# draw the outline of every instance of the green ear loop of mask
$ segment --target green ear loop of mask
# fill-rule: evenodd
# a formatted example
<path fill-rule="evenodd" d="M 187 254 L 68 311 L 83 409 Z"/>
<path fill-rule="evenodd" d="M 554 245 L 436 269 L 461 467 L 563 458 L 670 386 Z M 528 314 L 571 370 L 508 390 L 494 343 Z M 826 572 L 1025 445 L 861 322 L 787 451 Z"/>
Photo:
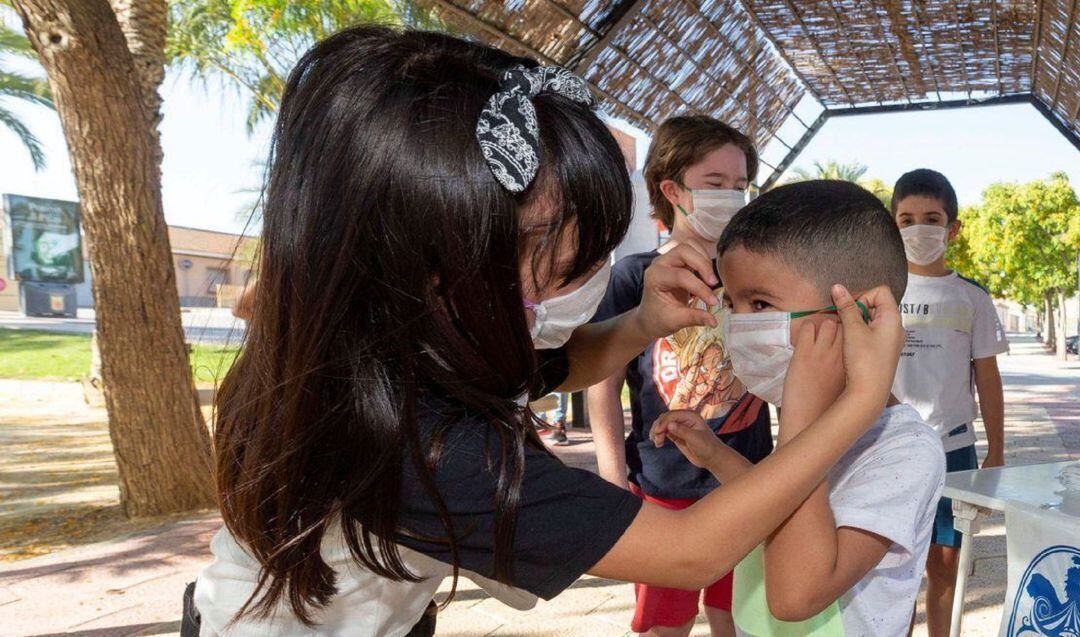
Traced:
<path fill-rule="evenodd" d="M 834 305 L 833 305 L 816 310 L 797 312 L 790 313 L 790 318 L 795 319 L 820 313 L 838 313 L 838 308 Z M 868 307 L 860 301 L 855 301 L 861 312 L 865 323 L 869 323 L 871 319 Z"/>

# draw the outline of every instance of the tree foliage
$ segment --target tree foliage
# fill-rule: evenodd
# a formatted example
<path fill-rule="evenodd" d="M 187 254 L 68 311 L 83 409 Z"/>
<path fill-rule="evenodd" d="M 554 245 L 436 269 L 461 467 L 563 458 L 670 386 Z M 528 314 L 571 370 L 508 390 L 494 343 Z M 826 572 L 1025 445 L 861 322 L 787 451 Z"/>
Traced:
<path fill-rule="evenodd" d="M 814 161 L 812 168 L 801 167 L 795 168 L 785 183 L 821 179 L 838 180 L 854 182 L 871 192 L 887 207 L 891 205 L 892 188 L 880 179 L 864 177 L 868 167 L 858 162 L 843 163 L 830 159 L 823 162 L 819 160 Z"/>
<path fill-rule="evenodd" d="M 823 162 L 819 160 L 814 161 L 812 168 L 799 167 L 794 169 L 790 181 L 803 181 L 815 179 L 828 179 L 858 182 L 864 177 L 867 170 L 866 166 L 858 162 L 842 163 L 832 159 Z"/>
<path fill-rule="evenodd" d="M 171 63 L 189 71 L 198 79 L 209 82 L 223 80 L 251 98 L 246 122 L 249 130 L 276 112 L 288 73 L 311 45 L 339 30 L 362 22 L 405 23 L 427 26 L 433 23 L 427 14 L 410 3 L 390 0 L 170 0 L 170 31 L 166 51 Z"/>
<path fill-rule="evenodd" d="M 1080 206 L 1075 192 L 1064 173 L 1054 173 L 1049 178 L 1024 184 L 1004 183 L 993 184 L 985 190 L 980 204 L 963 210 L 960 217 L 962 223 L 961 238 L 950 247 L 950 257 L 957 270 L 976 277 L 995 294 L 1029 305 L 1041 306 L 1044 300 L 1059 295 L 1069 296 L 1077 291 L 1077 259 L 1080 252 Z"/>
<path fill-rule="evenodd" d="M 26 75 L 9 68 L 8 59 L 17 58 L 36 61 L 36 56 L 26 36 L 0 22 L 0 123 L 18 138 L 29 154 L 35 170 L 42 170 L 46 164 L 45 152 L 40 142 L 30 129 L 13 111 L 3 105 L 5 100 L 12 99 L 53 109 L 54 108 L 47 80 Z M 0 0 L 0 6 L 7 5 L 4 1 Z"/>

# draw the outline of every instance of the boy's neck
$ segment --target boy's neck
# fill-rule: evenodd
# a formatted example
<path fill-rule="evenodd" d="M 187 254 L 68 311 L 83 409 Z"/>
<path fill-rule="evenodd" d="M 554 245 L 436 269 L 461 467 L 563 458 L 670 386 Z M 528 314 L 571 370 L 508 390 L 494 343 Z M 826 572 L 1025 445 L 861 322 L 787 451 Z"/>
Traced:
<path fill-rule="evenodd" d="M 946 276 L 952 273 L 950 269 L 946 267 L 944 256 L 927 265 L 921 265 L 908 261 L 908 272 L 911 274 L 930 277 L 941 277 Z"/>

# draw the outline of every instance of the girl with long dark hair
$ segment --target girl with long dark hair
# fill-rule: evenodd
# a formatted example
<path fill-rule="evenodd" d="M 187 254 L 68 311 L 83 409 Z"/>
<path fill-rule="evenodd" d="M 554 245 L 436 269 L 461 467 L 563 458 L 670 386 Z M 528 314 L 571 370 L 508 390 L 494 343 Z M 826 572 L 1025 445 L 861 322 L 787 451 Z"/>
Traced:
<path fill-rule="evenodd" d="M 708 285 L 717 283 L 706 256 L 686 246 L 664 255 L 648 270 L 642 306 L 608 321 L 578 328 L 592 316 L 605 289 L 611 254 L 630 222 L 631 189 L 620 149 L 596 114 L 585 82 L 564 71 L 441 34 L 359 26 L 331 37 L 308 51 L 288 80 L 275 129 L 254 309 L 243 350 L 219 391 L 215 444 L 218 489 L 225 526 L 212 542 L 215 561 L 201 574 L 195 596 L 204 635 L 406 635 L 421 620 L 440 582 L 447 576 L 468 576 L 501 600 L 522 608 L 559 593 L 584 573 L 663 586 L 699 588 L 726 572 L 783 521 L 823 478 L 827 470 L 882 410 L 902 337 L 894 303 L 879 302 L 874 322 L 845 331 L 851 378 L 842 398 L 804 433 L 753 470 L 680 512 L 653 506 L 589 473 L 567 467 L 547 452 L 535 433 L 527 397 L 588 386 L 609 375 L 656 338 L 692 324 L 716 324 L 710 313 L 686 307 L 687 294 L 716 303 Z M 788 378 L 813 388 L 814 378 Z"/>

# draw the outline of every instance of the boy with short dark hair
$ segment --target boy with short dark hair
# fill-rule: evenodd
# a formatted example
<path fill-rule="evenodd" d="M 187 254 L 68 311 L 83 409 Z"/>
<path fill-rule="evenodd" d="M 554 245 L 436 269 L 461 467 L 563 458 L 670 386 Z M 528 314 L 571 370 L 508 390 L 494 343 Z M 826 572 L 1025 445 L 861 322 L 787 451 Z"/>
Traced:
<path fill-rule="evenodd" d="M 655 449 L 649 442 L 648 428 L 659 415 L 670 409 L 691 409 L 701 414 L 727 444 L 755 463 L 771 453 L 772 443 L 768 409 L 734 378 L 724 355 L 718 327 L 690 327 L 652 343 L 623 370 L 588 390 L 589 417 L 601 476 L 664 508 L 684 509 L 720 486 L 710 472 L 694 466 L 673 448 Z M 758 156 L 750 138 L 725 123 L 707 116 L 692 115 L 671 117 L 660 125 L 649 149 L 644 171 L 653 217 L 672 233 L 669 241 L 656 250 L 626 256 L 613 266 L 610 284 L 593 321 L 606 320 L 634 308 L 641 302 L 645 270 L 658 256 L 680 244 L 688 244 L 711 256 L 726 222 L 746 203 L 746 190 L 758 172 Z M 703 604 L 712 637 L 730 637 L 734 630 L 730 615 L 732 577 L 730 573 L 699 592 L 640 584 L 635 585 L 635 614 L 630 625 L 634 632 L 652 637 L 684 637 L 689 634 Z M 631 405 L 631 433 L 626 436 L 621 395 L 625 381 Z"/>
<path fill-rule="evenodd" d="M 981 467 L 986 468 L 1004 465 L 1004 410 L 1002 384 L 995 356 L 1008 351 L 1008 343 L 989 294 L 983 287 L 947 268 L 944 249 L 959 233 L 957 196 L 948 180 L 939 172 L 922 168 L 902 175 L 893 189 L 892 211 L 903 238 L 908 264 L 908 287 L 900 306 L 907 337 L 892 390 L 899 399 L 912 405 L 942 438 L 948 472 L 978 469 L 973 424 L 981 409 L 989 450 Z M 948 636 L 961 535 L 954 528 L 950 499 L 942 498 L 938 506 L 934 537 L 927 562 L 927 624 L 930 637 Z M 978 407 L 972 390 L 978 390 Z"/>
<path fill-rule="evenodd" d="M 718 243 L 718 264 L 724 287 L 723 339 L 736 373 L 749 391 L 781 408 L 779 444 L 782 448 L 833 404 L 846 385 L 839 312 L 864 312 L 864 320 L 874 321 L 863 308 L 830 306 L 830 293 L 838 283 L 859 297 L 890 294 L 902 297 L 907 282 L 903 243 L 888 211 L 872 194 L 849 182 L 809 181 L 780 187 L 761 196 L 733 217 Z M 935 507 L 943 485 L 944 457 L 939 437 L 912 408 L 891 397 L 879 420 L 838 462 L 828 478 L 770 538 L 764 548 L 764 588 L 768 608 L 750 608 L 746 614 L 756 621 L 804 621 L 837 604 L 844 635 L 895 637 L 907 634 L 930 540 Z M 681 410 L 663 415 L 652 428 L 652 439 L 658 447 L 669 437 L 692 462 L 713 472 L 722 483 L 737 480 L 751 465 L 720 442 L 696 413 Z M 812 369 L 831 388 L 824 392 L 784 384 L 788 369 Z M 770 634 L 750 627 L 736 614 L 740 635 Z"/>

